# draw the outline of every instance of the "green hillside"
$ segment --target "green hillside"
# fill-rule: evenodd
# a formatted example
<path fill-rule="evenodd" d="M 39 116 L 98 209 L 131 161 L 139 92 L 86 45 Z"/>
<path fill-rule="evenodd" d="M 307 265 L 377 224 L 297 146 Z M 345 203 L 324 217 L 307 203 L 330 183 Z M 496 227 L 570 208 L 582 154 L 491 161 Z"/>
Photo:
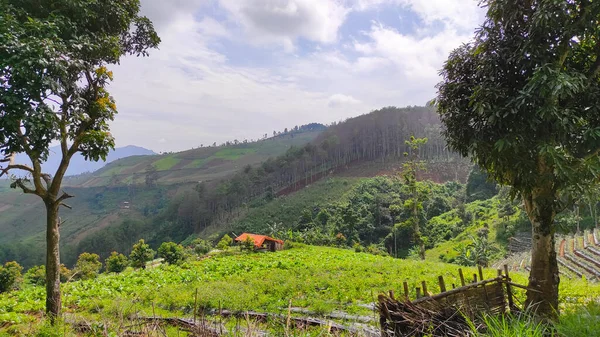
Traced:
<path fill-rule="evenodd" d="M 140 236 L 150 236 L 154 232 L 152 218 L 162 210 L 180 191 L 192 189 L 200 180 L 212 184 L 229 176 L 249 165 L 257 165 L 270 158 L 279 156 L 293 146 L 301 146 L 319 136 L 320 130 L 291 133 L 252 143 L 195 149 L 177 153 L 152 156 L 136 156 L 120 159 L 91 174 L 67 178 L 65 190 L 76 197 L 67 202 L 73 209 L 62 209 L 61 241 L 63 260 L 68 263 L 74 262 L 81 241 L 105 230 L 131 222 L 136 224 L 135 237 L 128 238 L 123 244 L 128 246 Z M 8 180 L 0 180 L 0 261 L 17 260 L 27 266 L 42 263 L 45 255 L 45 220 L 45 209 L 39 198 L 11 188 Z M 156 170 L 156 186 L 146 186 L 146 170 L 151 164 Z"/>
<path fill-rule="evenodd" d="M 301 146 L 315 139 L 322 131 L 309 131 L 293 134 L 288 134 L 260 141 L 219 147 L 204 147 L 176 153 L 171 153 L 153 156 L 136 156 L 124 158 L 113 162 L 92 174 L 67 180 L 67 186 L 88 187 L 107 186 L 125 184 L 145 184 L 146 169 L 153 165 L 157 172 L 158 184 L 167 185 L 195 181 L 208 181 L 221 179 L 248 165 L 255 165 L 273 157 L 281 155 L 292 146 Z"/>
<path fill-rule="evenodd" d="M 310 246 L 299 246 L 288 250 L 272 253 L 240 253 L 236 250 L 225 253 L 215 253 L 195 261 L 196 257 L 181 266 L 161 266 L 144 270 L 127 270 L 120 274 L 105 274 L 91 280 L 70 282 L 63 285 L 65 313 L 71 322 L 103 323 L 106 332 L 120 334 L 129 323 L 128 317 L 146 317 L 154 315 L 165 317 L 192 317 L 195 305 L 204 312 L 221 309 L 236 311 L 254 311 L 272 313 L 285 313 L 290 306 L 294 308 L 294 312 L 305 311 L 296 315 L 317 317 L 345 313 L 353 317 L 374 317 L 369 306 L 379 293 L 393 290 L 399 294 L 403 293 L 402 282 L 407 281 L 414 297 L 414 288 L 427 281 L 431 292 L 438 292 L 437 277 L 443 275 L 447 284 L 459 284 L 457 266 L 443 263 L 400 260 L 342 249 Z M 37 313 L 44 309 L 44 287 L 25 284 L 22 290 L 0 295 L 0 334 L 18 334 L 39 324 Z M 563 281 L 561 285 L 562 305 L 586 302 L 600 294 L 600 285 L 576 281 Z M 262 329 L 269 329 L 276 335 L 281 334 L 282 325 L 258 326 Z M 526 282 L 526 275 L 513 273 L 514 282 Z M 485 277 L 495 276 L 497 271 L 485 269 Z M 475 269 L 465 268 L 465 274 L 470 275 Z M 184 332 L 173 331 L 169 336 L 176 336 Z M 373 320 L 367 325 L 376 326 L 378 320 Z M 225 322 L 230 327 L 235 326 L 235 321 Z M 64 331 L 70 331 L 72 325 L 67 325 Z M 206 316 L 209 321 L 217 318 Z"/>

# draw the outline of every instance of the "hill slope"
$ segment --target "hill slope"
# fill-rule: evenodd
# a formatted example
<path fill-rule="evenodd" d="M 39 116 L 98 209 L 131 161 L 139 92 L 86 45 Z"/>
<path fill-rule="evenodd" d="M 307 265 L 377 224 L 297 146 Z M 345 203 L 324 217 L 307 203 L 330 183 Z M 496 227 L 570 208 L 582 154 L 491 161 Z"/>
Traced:
<path fill-rule="evenodd" d="M 153 151 L 137 146 L 130 145 L 123 147 L 115 148 L 114 150 L 110 151 L 105 161 L 94 162 L 90 161 L 86 161 L 84 157 L 80 154 L 76 154 L 72 159 L 66 174 L 69 176 L 77 175 L 90 172 L 93 172 L 101 168 L 107 164 L 119 159 L 134 156 L 143 156 L 156 155 Z M 59 154 L 60 150 L 60 146 L 50 147 L 50 155 L 47 161 L 41 165 L 44 172 L 55 172 L 57 167 L 58 167 L 61 159 Z M 16 162 L 28 164 L 30 163 L 29 158 L 24 154 L 18 154 L 16 157 Z"/>
<path fill-rule="evenodd" d="M 316 138 L 321 132 L 320 130 L 283 135 L 260 141 L 227 146 L 198 148 L 176 153 L 171 153 L 148 157 L 131 157 L 117 160 L 88 176 L 73 179 L 67 182 L 70 186 L 83 187 L 112 186 L 126 184 L 144 184 L 149 166 L 153 166 L 156 170 L 157 184 L 166 185 L 187 182 L 209 181 L 221 179 L 248 165 L 255 165 L 273 157 L 281 155 L 292 146 L 302 146 Z"/>
<path fill-rule="evenodd" d="M 205 312 L 221 309 L 236 311 L 254 311 L 278 314 L 284 312 L 291 306 L 294 312 L 319 316 L 349 314 L 343 321 L 357 319 L 376 327 L 377 321 L 369 307 L 379 293 L 394 290 L 396 294 L 403 294 L 402 281 L 408 281 L 411 299 L 415 296 L 414 289 L 426 280 L 432 293 L 439 292 L 437 278 L 441 274 L 448 285 L 460 283 L 456 265 L 442 263 L 402 260 L 328 247 L 303 246 L 273 253 L 238 253 L 216 254 L 178 266 L 163 266 L 135 271 L 130 269 L 120 274 L 101 275 L 97 279 L 71 282 L 64 285 L 64 307 L 68 317 L 93 323 L 104 322 L 103 331 L 122 336 L 122 326 L 128 326 L 127 317 L 147 317 L 155 315 L 163 317 L 191 317 L 194 312 L 194 303 Z M 44 286 L 27 285 L 23 290 L 0 295 L 0 335 L 8 329 L 14 336 L 30 329 L 39 322 L 37 314 L 44 309 Z M 561 285 L 561 299 L 563 303 L 580 303 L 600 294 L 600 285 L 576 281 L 563 281 Z M 515 272 L 512 280 L 522 284 L 527 281 L 525 275 Z M 496 270 L 486 269 L 483 274 L 487 278 L 496 276 Z M 465 275 L 476 273 L 475 269 L 463 268 Z M 283 331 L 275 331 L 272 335 L 283 335 Z M 523 291 L 516 290 L 519 297 Z"/>

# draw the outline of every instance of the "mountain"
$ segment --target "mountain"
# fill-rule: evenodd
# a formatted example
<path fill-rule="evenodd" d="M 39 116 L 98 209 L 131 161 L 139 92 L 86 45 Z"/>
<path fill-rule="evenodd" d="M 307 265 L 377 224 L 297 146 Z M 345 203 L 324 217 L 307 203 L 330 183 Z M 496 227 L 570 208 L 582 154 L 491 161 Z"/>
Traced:
<path fill-rule="evenodd" d="M 428 107 L 386 107 L 330 126 L 326 129 L 321 125 L 313 124 L 254 142 L 237 142 L 153 156 L 134 156 L 116 160 L 93 173 L 72 177 L 65 182 L 66 190 L 77 197 L 69 200 L 73 210 L 62 210 L 61 240 L 64 262 L 69 264 L 83 251 L 99 253 L 104 258 L 111 250 L 125 251 L 138 239 L 143 238 L 153 245 L 166 241 L 181 241 L 192 235 L 224 232 L 245 213 L 270 201 L 299 191 L 325 178 L 338 176 L 355 177 L 371 177 L 396 172 L 402 168 L 405 153 L 411 150 L 405 143 L 412 136 L 429 138 L 421 150 L 422 159 L 427 161 L 428 172 L 420 177 L 442 183 L 448 181 L 465 181 L 471 164 L 449 151 L 441 134 L 441 126 L 437 113 Z M 33 248 L 44 245 L 44 210 L 39 200 L 14 192 L 3 192 L 0 183 L 0 261 L 17 258 L 29 265 L 39 263 L 44 253 Z M 31 257 L 26 262 L 22 255 Z"/>
<path fill-rule="evenodd" d="M 78 153 L 72 159 L 66 174 L 68 176 L 72 176 L 95 171 L 103 167 L 107 164 L 119 159 L 134 156 L 142 156 L 157 155 L 152 151 L 139 146 L 129 145 L 124 147 L 116 148 L 109 153 L 105 161 L 100 161 L 96 162 L 90 161 L 86 161 L 82 155 Z M 50 155 L 48 159 L 42 166 L 44 172 L 55 172 L 61 160 L 60 150 L 60 146 L 50 147 Z M 29 158 L 24 154 L 18 154 L 16 157 L 16 163 L 30 163 Z"/>
<path fill-rule="evenodd" d="M 179 198 L 180 191 L 192 189 L 199 181 L 211 184 L 216 184 L 246 167 L 259 165 L 270 158 L 280 156 L 293 147 L 301 147 L 318 137 L 326 127 L 320 124 L 309 124 L 254 142 L 236 142 L 226 143 L 221 146 L 202 147 L 181 152 L 158 155 L 131 156 L 114 160 L 93 173 L 67 177 L 63 183 L 66 191 L 76 197 L 68 200 L 72 209 L 61 209 L 61 217 L 64 222 L 61 226 L 61 252 L 64 260 L 69 263 L 69 257 L 76 256 L 75 249 L 88 238 L 102 236 L 104 231 L 125 227 L 135 232 L 118 235 L 124 246 L 132 237 L 145 236 L 145 224 L 151 224 L 155 216 L 171 204 L 173 198 Z M 45 245 L 45 210 L 40 198 L 9 188 L 9 180 L 0 180 L 0 261 L 18 260 L 25 266 L 42 263 L 45 249 L 37 249 Z M 146 184 L 147 170 L 150 166 L 154 169 L 152 183 Z M 107 247 L 114 247 L 115 242 L 97 240 Z"/>

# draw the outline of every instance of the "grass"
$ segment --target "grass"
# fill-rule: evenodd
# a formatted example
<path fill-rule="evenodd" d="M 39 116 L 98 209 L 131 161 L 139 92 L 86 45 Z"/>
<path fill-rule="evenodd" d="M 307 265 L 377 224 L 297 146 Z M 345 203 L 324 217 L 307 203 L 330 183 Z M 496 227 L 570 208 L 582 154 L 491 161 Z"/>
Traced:
<path fill-rule="evenodd" d="M 294 307 L 304 308 L 316 314 L 326 314 L 338 310 L 352 314 L 373 315 L 364 305 L 373 302 L 377 294 L 391 290 L 402 294 L 402 282 L 406 280 L 412 290 L 423 280 L 427 281 L 431 292 L 438 292 L 437 277 L 443 275 L 447 284 L 459 284 L 456 265 L 425 261 L 401 260 L 334 248 L 307 246 L 273 253 L 239 254 L 233 252 L 213 255 L 200 261 L 192 261 L 180 266 L 162 266 L 145 270 L 128 270 L 120 274 L 102 275 L 94 280 L 72 282 L 62 286 L 65 312 L 93 321 L 102 319 L 115 321 L 119 315 L 136 313 L 143 316 L 155 313 L 165 317 L 190 317 L 193 312 L 195 291 L 198 291 L 198 306 L 204 309 L 224 308 L 235 311 L 253 310 L 262 312 L 285 313 L 290 301 Z M 30 324 L 44 308 L 44 287 L 26 286 L 22 290 L 0 295 L 0 326 Z M 562 301 L 568 298 L 573 303 L 583 303 L 600 295 L 600 285 L 572 281 L 561 283 Z M 525 275 L 514 273 L 513 278 L 520 283 L 525 282 Z M 484 275 L 487 279 L 495 275 L 494 270 L 485 270 Z M 475 269 L 465 268 L 466 275 L 474 273 Z"/>
<path fill-rule="evenodd" d="M 223 149 L 214 154 L 215 159 L 216 158 L 228 160 L 236 160 L 244 156 L 256 153 L 257 149 L 255 147 L 251 147 L 245 148 L 241 147 L 243 148 L 229 148 Z"/>
<path fill-rule="evenodd" d="M 165 157 L 158 160 L 152 163 L 155 167 L 157 171 L 162 171 L 169 170 L 180 162 L 180 159 L 170 155 L 165 156 Z"/>

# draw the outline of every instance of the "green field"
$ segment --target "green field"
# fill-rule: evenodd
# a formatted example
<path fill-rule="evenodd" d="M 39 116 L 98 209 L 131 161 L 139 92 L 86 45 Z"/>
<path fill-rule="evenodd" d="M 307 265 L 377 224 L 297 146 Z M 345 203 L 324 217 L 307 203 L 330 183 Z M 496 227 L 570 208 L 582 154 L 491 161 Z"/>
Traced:
<path fill-rule="evenodd" d="M 197 289 L 197 305 L 205 311 L 221 307 L 233 311 L 253 310 L 261 312 L 280 313 L 285 312 L 289 306 L 305 309 L 314 316 L 326 315 L 335 311 L 342 311 L 349 314 L 370 316 L 374 313 L 364 306 L 373 302 L 379 293 L 393 290 L 402 294 L 402 282 L 407 281 L 412 290 L 423 281 L 427 281 L 431 292 L 438 292 L 437 277 L 443 275 L 448 285 L 459 283 L 456 265 L 432 262 L 402 260 L 328 247 L 301 246 L 274 253 L 241 253 L 215 254 L 200 261 L 190 261 L 181 266 L 161 266 L 145 270 L 128 270 L 120 274 L 101 275 L 95 280 L 71 282 L 63 285 L 64 307 L 68 315 L 90 322 L 105 322 L 112 329 L 118 329 L 119 315 L 133 315 L 148 316 L 156 314 L 166 317 L 191 317 Z M 17 331 L 38 319 L 38 313 L 44 309 L 44 287 L 27 285 L 22 290 L 0 295 L 0 327 L 0 331 Z M 600 285 L 576 281 L 562 281 L 561 286 L 561 300 L 564 306 L 575 303 L 584 303 L 600 295 Z M 513 278 L 516 282 L 525 283 L 526 276 L 514 273 Z M 496 276 L 495 270 L 484 270 L 485 277 Z M 464 268 L 467 275 L 473 274 L 474 269 Z"/>

